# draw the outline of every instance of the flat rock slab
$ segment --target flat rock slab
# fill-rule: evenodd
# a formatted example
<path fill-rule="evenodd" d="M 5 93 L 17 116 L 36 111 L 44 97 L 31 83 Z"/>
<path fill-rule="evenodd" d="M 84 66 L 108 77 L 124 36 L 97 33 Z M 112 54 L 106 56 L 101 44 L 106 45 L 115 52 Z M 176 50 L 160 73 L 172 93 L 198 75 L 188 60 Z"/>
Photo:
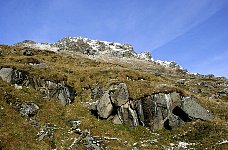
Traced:
<path fill-rule="evenodd" d="M 208 110 L 204 108 L 197 102 L 196 98 L 192 97 L 185 97 L 183 100 L 183 108 L 182 108 L 184 112 L 190 116 L 191 117 L 204 120 L 211 120 L 213 118 L 211 112 Z"/>

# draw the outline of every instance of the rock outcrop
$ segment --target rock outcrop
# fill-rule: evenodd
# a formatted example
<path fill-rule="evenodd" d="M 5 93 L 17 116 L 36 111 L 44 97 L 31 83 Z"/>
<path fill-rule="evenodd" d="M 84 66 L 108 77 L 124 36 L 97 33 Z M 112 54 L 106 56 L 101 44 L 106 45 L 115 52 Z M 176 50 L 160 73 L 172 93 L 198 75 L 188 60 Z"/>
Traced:
<path fill-rule="evenodd" d="M 23 84 L 21 83 L 25 80 L 26 76 L 25 73 L 24 73 L 21 71 L 15 70 L 11 68 L 2 68 L 0 71 L 0 76 L 2 79 L 2 80 L 12 84 Z"/>
<path fill-rule="evenodd" d="M 65 51 L 70 52 L 79 52 L 79 53 L 91 56 L 98 56 L 103 58 L 104 59 L 110 60 L 110 58 L 131 59 L 141 60 L 146 61 L 152 62 L 152 64 L 155 64 L 160 65 L 166 68 L 179 70 L 186 74 L 187 70 L 186 70 L 175 62 L 173 61 L 167 62 L 169 61 L 154 60 L 149 52 L 137 53 L 135 51 L 132 45 L 125 43 L 110 42 L 97 40 L 93 40 L 88 38 L 80 37 L 64 37 L 64 38 L 54 43 L 37 43 L 33 41 L 27 40 L 15 44 L 16 46 L 20 46 L 28 48 L 38 49 L 43 50 L 47 50 L 57 52 Z M 32 53 L 25 51 L 26 52 L 22 54 L 31 57 Z"/>
<path fill-rule="evenodd" d="M 75 95 L 76 97 L 76 92 L 72 86 L 67 85 L 66 86 L 64 82 L 58 82 L 42 79 L 37 78 L 29 77 L 25 72 L 17 70 L 10 68 L 3 68 L 1 69 L 0 70 L 0 76 L 2 80 L 7 82 L 11 84 L 26 86 L 26 87 L 30 86 L 34 88 L 39 92 L 42 94 L 46 95 L 45 96 L 44 98 L 48 98 L 49 99 L 53 97 L 56 97 L 61 103 L 65 105 L 69 104 L 73 102 Z"/>
<path fill-rule="evenodd" d="M 177 92 L 162 93 L 156 93 L 148 95 L 136 100 L 129 100 L 129 96 L 126 84 L 125 83 L 121 83 L 117 85 L 112 85 L 109 89 L 104 92 L 100 99 L 97 99 L 97 103 L 92 103 L 90 107 L 92 111 L 97 111 L 98 116 L 105 119 L 109 118 L 111 116 L 113 123 L 118 124 L 125 124 L 131 126 L 136 126 L 140 125 L 148 127 L 152 130 L 156 130 L 164 128 L 169 129 L 173 129 L 179 127 L 186 122 L 188 122 L 194 119 L 211 120 L 212 116 L 211 112 L 200 105 L 195 97 L 191 96 L 190 97 L 182 96 L 182 94 Z"/>
<path fill-rule="evenodd" d="M 130 44 L 124 43 L 125 44 L 110 42 L 104 41 L 92 40 L 87 38 L 77 37 L 66 37 L 53 44 L 57 47 L 60 49 L 58 50 L 66 50 L 79 52 L 88 55 L 104 55 L 112 57 L 117 57 L 121 58 L 123 57 L 132 58 L 148 59 L 148 57 L 141 57 L 141 55 L 137 55 L 137 54 L 133 49 L 133 48 Z"/>

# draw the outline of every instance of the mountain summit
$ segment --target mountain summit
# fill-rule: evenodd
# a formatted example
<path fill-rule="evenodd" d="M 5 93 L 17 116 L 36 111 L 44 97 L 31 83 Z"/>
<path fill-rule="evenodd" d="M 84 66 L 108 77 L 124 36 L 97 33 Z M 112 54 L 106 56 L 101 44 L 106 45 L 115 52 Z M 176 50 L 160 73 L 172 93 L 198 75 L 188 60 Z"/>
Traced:
<path fill-rule="evenodd" d="M 64 51 L 77 52 L 91 56 L 97 57 L 108 58 L 106 59 L 112 58 L 133 59 L 135 59 L 147 61 L 166 67 L 177 69 L 185 70 L 184 68 L 179 65 L 174 61 L 168 62 L 169 61 L 154 60 L 154 59 L 149 52 L 137 53 L 135 51 L 132 45 L 126 43 L 106 42 L 108 41 L 93 40 L 88 38 L 78 37 L 66 37 L 54 43 L 37 43 L 33 41 L 27 40 L 24 41 L 16 44 L 15 45 L 28 47 L 47 50 L 54 51 Z"/>

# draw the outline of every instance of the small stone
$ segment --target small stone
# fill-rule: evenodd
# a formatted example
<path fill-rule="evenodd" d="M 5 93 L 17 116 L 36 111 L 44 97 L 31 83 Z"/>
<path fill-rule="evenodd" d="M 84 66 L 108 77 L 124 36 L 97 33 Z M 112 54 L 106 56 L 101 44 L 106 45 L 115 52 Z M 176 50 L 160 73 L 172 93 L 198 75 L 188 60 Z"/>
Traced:
<path fill-rule="evenodd" d="M 28 102 L 30 103 L 23 103 L 20 107 L 19 111 L 22 116 L 31 117 L 35 115 L 38 111 L 39 109 L 38 105 L 34 104 L 36 103 Z"/>

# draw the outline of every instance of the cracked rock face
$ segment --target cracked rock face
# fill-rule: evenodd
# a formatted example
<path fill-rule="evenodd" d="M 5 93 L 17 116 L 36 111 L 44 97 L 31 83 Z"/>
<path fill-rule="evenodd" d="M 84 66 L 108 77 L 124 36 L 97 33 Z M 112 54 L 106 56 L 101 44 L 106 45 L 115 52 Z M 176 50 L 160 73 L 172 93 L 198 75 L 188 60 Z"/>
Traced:
<path fill-rule="evenodd" d="M 148 127 L 152 130 L 157 130 L 165 128 L 170 129 L 178 128 L 186 122 L 188 122 L 194 119 L 211 120 L 212 116 L 211 112 L 207 110 L 199 104 L 196 98 L 191 96 L 189 97 L 184 97 L 179 93 L 175 92 L 165 93 L 158 93 L 143 97 L 139 99 L 134 101 L 130 101 L 126 83 L 121 83 L 117 85 L 112 85 L 101 97 L 96 103 L 96 107 L 92 107 L 91 111 L 97 111 L 98 116 L 105 119 L 109 118 L 109 116 L 113 116 L 112 122 L 115 124 L 125 124 L 131 126 L 136 126 L 140 125 Z"/>

